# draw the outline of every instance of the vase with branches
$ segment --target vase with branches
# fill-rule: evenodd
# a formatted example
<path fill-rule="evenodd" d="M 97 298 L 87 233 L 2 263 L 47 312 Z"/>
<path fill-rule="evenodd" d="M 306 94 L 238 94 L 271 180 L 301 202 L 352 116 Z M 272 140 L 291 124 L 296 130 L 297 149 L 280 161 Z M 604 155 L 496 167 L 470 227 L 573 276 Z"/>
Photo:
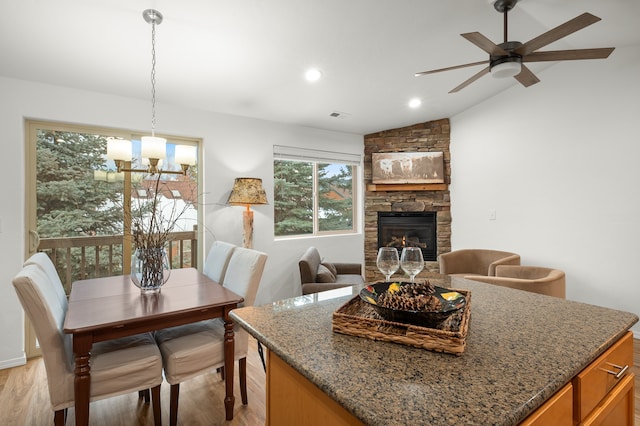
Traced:
<path fill-rule="evenodd" d="M 166 249 L 171 240 L 171 234 L 176 227 L 178 221 L 191 205 L 186 202 L 181 208 L 175 201 L 171 203 L 162 203 L 163 193 L 162 186 L 166 184 L 158 173 L 154 179 L 143 180 L 139 186 L 146 194 L 146 198 L 136 197 L 138 205 L 131 209 L 131 234 L 133 249 L 131 268 L 131 279 L 143 294 L 157 293 L 169 278 L 171 272 Z"/>

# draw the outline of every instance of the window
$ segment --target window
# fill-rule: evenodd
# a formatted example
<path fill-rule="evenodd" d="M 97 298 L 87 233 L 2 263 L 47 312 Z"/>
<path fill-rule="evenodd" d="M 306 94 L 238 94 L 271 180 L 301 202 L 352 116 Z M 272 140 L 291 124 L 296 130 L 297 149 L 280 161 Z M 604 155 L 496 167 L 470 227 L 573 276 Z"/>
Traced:
<path fill-rule="evenodd" d="M 130 262 L 130 238 L 123 238 L 129 232 L 132 209 L 140 209 L 153 195 L 148 182 L 154 177 L 143 173 L 116 173 L 114 161 L 106 159 L 106 146 L 110 139 L 131 139 L 133 152 L 132 168 L 142 168 L 139 135 L 124 130 L 100 128 L 28 120 L 27 192 L 28 196 L 29 251 L 45 251 L 54 259 L 62 280 L 68 288 L 73 280 L 109 275 L 128 273 Z M 187 176 L 162 174 L 160 187 L 163 194 L 158 198 L 162 207 L 173 208 L 182 213 L 173 232 L 198 232 L 193 228 L 198 222 L 197 198 L 199 182 L 197 165 L 191 168 Z M 199 145 L 199 140 L 171 136 L 167 142 L 167 157 L 164 170 L 179 170 L 181 165 L 175 164 L 175 145 Z M 172 266 L 177 267 L 192 262 L 190 242 L 181 252 L 171 246 L 170 255 L 174 254 Z M 198 242 L 197 236 L 189 241 Z"/>
<path fill-rule="evenodd" d="M 357 166 L 360 162 L 360 155 L 338 153 L 280 146 L 274 146 L 274 228 L 275 237 L 347 233 L 356 232 L 356 222 Z"/>

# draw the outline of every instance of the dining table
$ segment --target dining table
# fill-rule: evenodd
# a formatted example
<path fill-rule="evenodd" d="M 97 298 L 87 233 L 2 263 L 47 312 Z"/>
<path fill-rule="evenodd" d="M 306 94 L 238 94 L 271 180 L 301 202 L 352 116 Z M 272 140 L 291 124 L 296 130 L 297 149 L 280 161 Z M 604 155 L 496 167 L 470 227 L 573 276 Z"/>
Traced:
<path fill-rule="evenodd" d="M 75 281 L 72 285 L 64 328 L 64 332 L 72 335 L 75 361 L 75 374 L 74 389 L 76 426 L 88 426 L 91 376 L 90 371 L 90 357 L 93 343 L 100 342 L 219 317 L 223 318 L 225 330 L 224 350 L 225 370 L 225 408 L 226 420 L 232 420 L 235 400 L 233 391 L 234 363 L 234 341 L 233 322 L 229 315 L 230 311 L 243 302 L 243 298 L 209 278 L 195 268 L 173 269 L 167 281 L 156 294 L 143 294 L 132 282 L 129 275 L 113 276 Z"/>

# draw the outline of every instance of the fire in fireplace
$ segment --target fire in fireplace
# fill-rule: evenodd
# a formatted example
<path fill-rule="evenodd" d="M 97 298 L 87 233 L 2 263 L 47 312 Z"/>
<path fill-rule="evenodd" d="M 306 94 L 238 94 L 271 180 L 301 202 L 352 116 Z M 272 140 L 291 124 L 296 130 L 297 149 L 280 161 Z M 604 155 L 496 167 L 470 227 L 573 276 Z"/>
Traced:
<path fill-rule="evenodd" d="M 435 212 L 378 212 L 378 247 L 395 247 L 400 253 L 404 247 L 411 246 L 420 247 L 425 261 L 437 261 L 437 224 Z"/>

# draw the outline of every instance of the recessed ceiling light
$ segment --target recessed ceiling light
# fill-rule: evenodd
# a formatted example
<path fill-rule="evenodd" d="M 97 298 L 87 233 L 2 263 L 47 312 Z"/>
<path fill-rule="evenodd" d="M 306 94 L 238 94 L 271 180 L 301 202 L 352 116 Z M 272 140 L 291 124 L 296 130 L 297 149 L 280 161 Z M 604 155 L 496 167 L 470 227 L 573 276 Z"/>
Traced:
<path fill-rule="evenodd" d="M 415 98 L 410 100 L 408 105 L 412 108 L 416 108 L 420 106 L 422 102 L 420 99 Z"/>
<path fill-rule="evenodd" d="M 305 77 L 307 81 L 318 81 L 322 76 L 322 72 L 316 68 L 312 68 L 312 69 L 307 70 L 305 74 Z"/>

